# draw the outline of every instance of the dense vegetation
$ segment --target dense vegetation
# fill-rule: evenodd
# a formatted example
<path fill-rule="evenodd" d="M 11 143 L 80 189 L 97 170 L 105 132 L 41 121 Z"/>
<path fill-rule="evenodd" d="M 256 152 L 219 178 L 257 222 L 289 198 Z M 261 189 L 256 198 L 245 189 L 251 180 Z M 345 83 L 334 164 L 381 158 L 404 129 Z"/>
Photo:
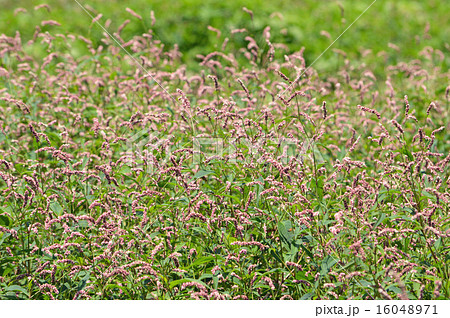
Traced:
<path fill-rule="evenodd" d="M 445 42 L 446 2 L 378 2 L 315 65 L 308 67 L 370 3 L 344 1 L 340 4 L 327 1 L 284 2 L 280 9 L 250 0 L 243 11 L 237 2 L 219 2 L 199 7 L 199 1 L 179 1 L 173 7 L 183 18 L 169 16 L 166 1 L 154 2 L 153 8 L 138 0 L 124 6 L 93 2 L 92 16 L 109 30 L 134 58 L 130 57 L 74 3 L 22 8 L 9 2 L 0 17 L 11 22 L 0 30 L 0 177 L 0 299 L 446 299 L 450 296 L 449 269 L 449 147 L 449 44 Z"/>

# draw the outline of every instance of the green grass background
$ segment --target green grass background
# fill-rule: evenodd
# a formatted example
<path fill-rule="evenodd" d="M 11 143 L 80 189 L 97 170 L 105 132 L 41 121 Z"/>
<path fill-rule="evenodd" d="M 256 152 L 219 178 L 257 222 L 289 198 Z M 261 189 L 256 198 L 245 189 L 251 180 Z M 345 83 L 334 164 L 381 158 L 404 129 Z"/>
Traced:
<path fill-rule="evenodd" d="M 355 1 L 312 0 L 264 1 L 258 0 L 230 1 L 178 0 L 174 1 L 158 0 L 105 1 L 101 0 L 93 1 L 80 0 L 79 2 L 91 9 L 94 16 L 100 13 L 104 15 L 100 21 L 103 25 L 107 19 L 111 19 L 110 31 L 114 32 L 124 20 L 130 19 L 131 23 L 125 27 L 121 37 L 126 41 L 136 34 L 142 34 L 152 28 L 155 35 L 169 48 L 177 43 L 183 55 L 182 60 L 187 64 L 196 59 L 196 54 L 206 54 L 220 47 L 225 37 L 229 37 L 232 29 L 245 27 L 254 35 L 260 45 L 265 45 L 260 33 L 266 26 L 270 26 L 273 42 L 285 43 L 293 51 L 305 46 L 305 57 L 308 65 L 313 61 L 371 4 L 373 0 Z M 346 52 L 351 59 L 359 58 L 364 50 L 372 50 L 366 61 L 375 65 L 375 73 L 382 74 L 383 65 L 417 58 L 420 51 L 428 45 L 447 53 L 449 49 L 448 45 L 450 1 L 431 0 L 425 1 L 394 1 L 378 0 L 314 65 L 320 71 L 332 71 L 338 67 L 339 57 L 332 49 L 339 49 Z M 86 36 L 99 45 L 103 31 L 96 25 L 92 25 L 91 20 L 74 0 L 50 0 L 46 1 L 26 0 L 10 1 L 1 0 L 0 32 L 12 36 L 18 29 L 25 40 L 31 38 L 37 25 L 43 20 L 56 20 L 62 24 L 59 28 L 63 34 L 67 32 Z M 129 7 L 143 17 L 142 23 L 124 10 Z M 50 13 L 45 9 L 34 10 L 34 6 L 47 2 L 51 7 Z M 217 38 L 215 33 L 206 29 L 209 25 L 222 31 L 221 37 Z M 241 8 L 246 7 L 254 12 L 254 21 Z M 155 12 L 156 24 L 151 28 L 150 11 Z M 19 7 L 26 8 L 27 12 L 14 15 L 14 10 Z M 321 35 L 321 31 L 326 31 L 331 35 L 330 39 Z M 399 51 L 389 47 L 389 42 L 399 47 Z M 280 12 L 282 17 L 270 15 L 275 12 Z M 43 30 L 54 28 L 54 26 L 44 26 Z M 424 33 L 429 23 L 428 36 Z M 242 36 L 242 46 L 246 43 Z M 187 68 L 195 68 L 192 63 Z M 74 52 L 81 55 L 86 52 Z M 448 53 L 446 62 L 448 66 Z"/>

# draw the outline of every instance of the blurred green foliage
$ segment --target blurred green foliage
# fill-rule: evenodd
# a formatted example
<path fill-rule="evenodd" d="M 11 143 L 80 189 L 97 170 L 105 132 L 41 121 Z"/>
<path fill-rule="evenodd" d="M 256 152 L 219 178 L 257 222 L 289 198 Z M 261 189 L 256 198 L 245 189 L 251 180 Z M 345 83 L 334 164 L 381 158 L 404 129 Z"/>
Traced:
<path fill-rule="evenodd" d="M 177 44 L 182 54 L 183 63 L 195 60 L 197 54 L 208 54 L 221 46 L 225 38 L 231 36 L 231 29 L 247 28 L 261 46 L 266 45 L 262 36 L 262 30 L 267 26 L 271 27 L 272 42 L 285 44 L 293 51 L 305 47 L 305 56 L 307 63 L 311 63 L 371 4 L 372 0 L 357 1 L 307 0 L 300 1 L 286 0 L 274 2 L 255 0 L 234 1 L 198 0 L 167 1 L 163 0 L 134 0 L 128 1 L 110 0 L 82 1 L 78 1 L 89 9 L 93 15 L 104 14 L 100 22 L 103 26 L 108 18 L 112 21 L 108 30 L 112 33 L 127 19 L 132 20 L 123 30 L 122 37 L 125 41 L 136 34 L 141 34 L 149 30 L 169 48 Z M 437 0 L 421 1 L 400 0 L 396 1 L 378 0 L 316 63 L 317 70 L 330 71 L 337 69 L 340 58 L 332 49 L 338 49 L 346 53 L 349 58 L 354 59 L 360 57 L 367 50 L 371 50 L 369 62 L 377 65 L 375 74 L 383 72 L 383 65 L 402 60 L 415 59 L 424 47 L 431 46 L 446 53 L 449 49 L 448 43 L 450 2 Z M 91 23 L 91 19 L 78 5 L 74 0 L 50 0 L 46 1 L 26 0 L 1 0 L 0 32 L 12 36 L 18 29 L 25 40 L 31 38 L 37 25 L 44 20 L 54 20 L 60 22 L 61 26 L 43 26 L 42 31 L 58 28 L 63 33 L 73 33 L 87 37 L 99 45 L 103 32 L 100 27 Z M 126 11 L 127 6 L 143 17 L 142 22 Z M 35 6 L 46 2 L 51 8 L 50 12 L 44 8 L 34 10 Z M 153 10 L 157 21 L 152 28 L 150 14 Z M 220 36 L 209 30 L 208 25 L 222 31 Z M 254 12 L 254 18 L 242 10 L 243 6 Z M 13 13 L 19 7 L 25 8 L 27 12 Z M 323 31 L 329 32 L 330 38 L 325 35 Z M 242 36 L 242 46 L 246 44 Z"/>

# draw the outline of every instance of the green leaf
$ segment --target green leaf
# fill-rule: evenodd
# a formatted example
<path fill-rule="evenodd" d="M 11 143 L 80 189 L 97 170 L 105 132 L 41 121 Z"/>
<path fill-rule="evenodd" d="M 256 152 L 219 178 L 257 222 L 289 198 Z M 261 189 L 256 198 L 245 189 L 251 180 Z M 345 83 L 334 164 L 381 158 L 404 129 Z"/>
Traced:
<path fill-rule="evenodd" d="M 78 222 L 78 226 L 82 227 L 83 228 L 89 227 L 89 225 L 88 221 L 84 220 L 79 220 Z"/>
<path fill-rule="evenodd" d="M 90 277 L 90 272 L 88 272 L 80 282 L 77 288 L 78 292 L 79 291 L 85 288 L 86 284 Z"/>
<path fill-rule="evenodd" d="M 25 294 L 28 294 L 28 291 L 24 288 L 18 285 L 11 285 L 6 288 L 6 291 L 12 291 L 21 292 Z"/>
<path fill-rule="evenodd" d="M 214 173 L 214 171 L 208 170 L 201 170 L 195 174 L 192 180 L 196 180 L 207 175 Z"/>
<path fill-rule="evenodd" d="M 88 156 L 85 156 L 83 159 L 82 165 L 80 170 L 84 170 L 84 169 L 87 165 L 89 158 Z"/>
<path fill-rule="evenodd" d="M 362 279 L 363 280 L 359 280 L 359 284 L 360 284 L 364 287 L 368 287 L 372 288 L 373 286 L 373 284 L 367 281 Z"/>
<path fill-rule="evenodd" d="M 421 196 L 420 200 L 426 199 L 427 198 L 432 199 L 436 199 L 436 196 L 435 195 L 428 192 L 424 190 L 422 192 L 423 196 Z"/>
<path fill-rule="evenodd" d="M 11 236 L 11 234 L 9 233 L 1 232 L 0 235 L 0 245 L 2 245 L 4 241 L 5 241 L 7 237 Z"/>
<path fill-rule="evenodd" d="M 202 257 L 196 260 L 195 262 L 191 263 L 191 265 L 189 267 L 201 265 L 209 262 L 214 260 L 215 259 L 214 256 L 209 256 L 205 257 Z"/>
<path fill-rule="evenodd" d="M 337 262 L 332 256 L 329 255 L 325 258 L 324 258 L 321 264 L 321 272 L 319 272 L 323 275 L 326 275 L 330 270 Z"/>
<path fill-rule="evenodd" d="M 442 245 L 443 245 L 442 242 L 442 237 L 438 238 L 440 239 L 437 239 L 434 245 L 435 249 L 438 250 L 439 250 Z"/>
<path fill-rule="evenodd" d="M 390 291 L 396 293 L 394 294 L 398 294 L 402 293 L 402 290 L 398 287 L 394 285 L 392 285 L 388 287 L 387 286 L 386 291 Z"/>
<path fill-rule="evenodd" d="M 311 298 L 314 294 L 315 293 L 307 293 L 303 295 L 300 299 L 301 300 L 310 300 Z"/>
<path fill-rule="evenodd" d="M 0 215 L 0 225 L 6 227 L 7 227 L 11 224 L 11 220 L 5 215 Z"/>
<path fill-rule="evenodd" d="M 302 248 L 311 259 L 314 259 L 314 255 L 302 244 L 300 244 L 301 250 Z"/>
<path fill-rule="evenodd" d="M 214 276 L 213 275 L 212 273 L 206 273 L 202 274 L 199 278 L 199 280 L 206 279 L 210 279 Z"/>
<path fill-rule="evenodd" d="M 323 196 L 324 176 L 320 176 L 316 179 L 318 180 L 314 179 L 311 182 L 311 188 L 316 192 L 319 199 L 319 201 L 321 201 L 323 197 Z"/>
<path fill-rule="evenodd" d="M 59 291 L 60 293 L 64 293 L 67 290 L 71 290 L 72 288 L 70 284 L 68 283 L 64 283 L 60 289 Z"/>
<path fill-rule="evenodd" d="M 380 225 L 385 218 L 386 218 L 386 214 L 384 213 L 381 214 L 381 215 L 375 224 L 374 223 L 373 230 Z"/>
<path fill-rule="evenodd" d="M 411 161 L 415 160 L 414 159 L 414 158 L 410 150 L 409 151 L 409 146 L 407 146 L 405 145 L 402 149 L 402 153 L 406 155 L 407 155 L 408 159 Z"/>
<path fill-rule="evenodd" d="M 19 164 L 15 164 L 14 167 L 14 168 L 18 174 L 22 175 L 22 174 L 25 170 L 24 164 L 18 163 Z"/>
<path fill-rule="evenodd" d="M 7 268 L 3 271 L 2 276 L 5 277 L 10 273 L 13 272 L 14 269 L 11 267 L 5 267 Z"/>
<path fill-rule="evenodd" d="M 271 248 L 270 251 L 271 255 L 276 258 L 277 261 L 283 264 L 284 262 L 281 256 L 281 253 L 273 248 Z"/>
<path fill-rule="evenodd" d="M 53 202 L 50 204 L 50 208 L 57 216 L 61 216 L 63 213 L 63 209 L 59 203 L 57 202 Z"/>
<path fill-rule="evenodd" d="M 293 229 L 291 221 L 287 220 L 278 223 L 278 231 L 282 240 L 289 245 L 291 245 L 294 238 L 294 233 L 290 232 Z"/>
<path fill-rule="evenodd" d="M 219 280 L 219 276 L 218 278 L 219 273 L 216 273 L 213 277 L 213 288 L 216 289 L 217 289 Z"/>
<path fill-rule="evenodd" d="M 57 133 L 53 132 L 48 132 L 46 133 L 49 139 L 49 140 L 52 144 L 54 146 L 56 145 L 57 146 L 61 144 L 61 139 L 59 135 Z"/>

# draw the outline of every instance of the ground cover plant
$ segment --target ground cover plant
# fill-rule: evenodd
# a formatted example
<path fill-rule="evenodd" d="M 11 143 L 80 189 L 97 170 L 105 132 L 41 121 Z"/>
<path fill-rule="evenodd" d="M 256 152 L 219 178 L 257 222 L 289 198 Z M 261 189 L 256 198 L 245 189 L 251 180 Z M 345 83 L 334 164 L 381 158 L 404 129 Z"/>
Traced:
<path fill-rule="evenodd" d="M 27 39 L 19 32 L 0 35 L 0 299 L 449 299 L 449 259 L 449 99 L 448 44 L 426 45 L 429 29 L 417 34 L 418 55 L 414 58 L 386 58 L 383 65 L 371 63 L 377 59 L 370 50 L 362 50 L 358 58 L 349 58 L 344 50 L 335 51 L 336 59 L 331 61 L 333 70 L 319 71 L 305 57 L 306 48 L 291 49 L 269 24 L 261 28 L 255 27 L 256 12 L 244 7 L 245 23 L 238 28 L 205 28 L 204 32 L 213 32 L 215 42 L 186 63 L 178 45 L 166 46 L 151 28 L 157 22 L 151 19 L 141 33 L 122 34 L 132 23 L 141 23 L 143 13 L 127 9 L 129 21 L 110 29 L 121 45 L 132 55 L 132 59 L 92 22 L 88 32 L 97 33 L 95 42 L 86 34 L 63 31 L 57 21 L 44 19 Z M 105 18 L 94 14 L 93 19 L 109 26 Z M 386 50 L 402 51 L 392 43 Z M 41 5 L 36 11 L 49 9 Z"/>

